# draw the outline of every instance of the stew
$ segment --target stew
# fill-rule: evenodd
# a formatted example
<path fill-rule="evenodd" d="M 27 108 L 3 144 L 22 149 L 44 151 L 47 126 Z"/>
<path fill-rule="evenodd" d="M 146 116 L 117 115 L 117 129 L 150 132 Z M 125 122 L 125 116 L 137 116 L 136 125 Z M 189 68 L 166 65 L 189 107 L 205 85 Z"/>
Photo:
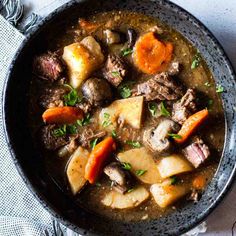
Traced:
<path fill-rule="evenodd" d="M 42 153 L 44 165 L 51 177 L 63 191 L 71 196 L 71 200 L 90 211 L 110 218 L 129 221 L 146 220 L 160 217 L 186 205 L 199 201 L 204 190 L 216 171 L 224 143 L 224 119 L 220 93 L 224 92 L 223 87 L 215 84 L 212 75 L 200 53 L 178 32 L 156 19 L 133 12 L 113 12 L 100 13 L 86 18 L 81 18 L 72 26 L 68 26 L 63 35 L 58 36 L 51 41 L 47 51 L 35 55 L 32 65 L 32 81 L 30 94 L 30 113 L 29 118 L 34 138 Z"/>

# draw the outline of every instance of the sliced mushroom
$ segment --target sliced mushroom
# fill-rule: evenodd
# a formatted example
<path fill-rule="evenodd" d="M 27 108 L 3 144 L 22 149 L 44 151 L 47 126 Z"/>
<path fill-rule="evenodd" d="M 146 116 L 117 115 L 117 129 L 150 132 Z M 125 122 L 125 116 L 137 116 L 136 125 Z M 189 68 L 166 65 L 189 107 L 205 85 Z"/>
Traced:
<path fill-rule="evenodd" d="M 104 168 L 104 172 L 110 179 L 114 184 L 113 183 L 113 188 L 117 191 L 123 194 L 129 190 L 131 188 L 132 184 L 132 178 L 129 172 L 123 169 L 120 163 L 118 162 L 112 162 Z"/>
<path fill-rule="evenodd" d="M 177 132 L 179 130 L 179 126 L 174 121 L 164 118 L 166 119 L 162 119 L 158 126 L 156 128 L 152 128 L 144 132 L 143 139 L 145 144 L 151 151 L 155 152 L 160 153 L 168 151 L 171 147 L 171 143 L 168 138 L 168 134 L 173 132 Z"/>
<path fill-rule="evenodd" d="M 133 29 L 129 29 L 127 30 L 128 42 L 128 48 L 132 48 L 134 46 L 137 36 L 137 34 L 135 30 Z"/>
<path fill-rule="evenodd" d="M 108 45 L 120 43 L 121 40 L 120 35 L 120 34 L 116 32 L 109 29 L 105 29 L 107 30 L 104 30 L 104 33 L 106 37 L 106 41 Z"/>

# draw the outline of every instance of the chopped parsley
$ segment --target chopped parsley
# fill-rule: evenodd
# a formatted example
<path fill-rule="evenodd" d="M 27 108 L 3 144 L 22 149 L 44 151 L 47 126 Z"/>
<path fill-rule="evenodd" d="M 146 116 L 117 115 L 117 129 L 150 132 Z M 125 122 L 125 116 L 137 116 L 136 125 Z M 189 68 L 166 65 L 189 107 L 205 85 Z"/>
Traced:
<path fill-rule="evenodd" d="M 97 182 L 94 184 L 98 187 L 102 186 L 101 185 L 101 183 Z"/>
<path fill-rule="evenodd" d="M 104 127 L 108 127 L 111 123 L 110 118 L 110 114 L 106 113 L 104 113 L 103 116 L 104 120 L 103 118 L 102 126 Z"/>
<path fill-rule="evenodd" d="M 171 176 L 170 179 L 171 181 L 171 185 L 175 185 L 179 182 L 179 178 L 176 176 Z"/>
<path fill-rule="evenodd" d="M 173 138 L 176 139 L 182 139 L 182 136 L 177 134 L 169 133 L 168 136 Z"/>
<path fill-rule="evenodd" d="M 88 113 L 85 118 L 81 119 L 82 120 L 77 120 L 77 124 L 82 127 L 83 126 L 88 125 L 91 121 L 91 115 Z"/>
<path fill-rule="evenodd" d="M 120 77 L 120 75 L 119 71 L 113 71 L 111 72 L 112 76 L 116 77 Z"/>
<path fill-rule="evenodd" d="M 223 93 L 224 91 L 224 90 L 223 86 L 219 84 L 219 85 L 216 86 L 216 92 L 219 93 Z"/>
<path fill-rule="evenodd" d="M 111 134 L 113 138 L 116 138 L 117 136 L 117 134 L 115 130 L 112 130 Z"/>
<path fill-rule="evenodd" d="M 140 170 L 142 169 L 138 170 L 135 172 L 137 176 L 141 176 L 147 172 L 147 170 Z"/>
<path fill-rule="evenodd" d="M 67 128 L 66 125 L 64 125 L 59 128 L 53 130 L 53 135 L 56 137 L 60 137 L 66 135 Z"/>
<path fill-rule="evenodd" d="M 77 127 L 76 125 L 64 125 L 56 129 L 54 129 L 53 134 L 56 137 L 61 137 L 66 135 L 67 134 L 76 134 L 78 132 Z"/>
<path fill-rule="evenodd" d="M 152 116 L 155 117 L 157 113 L 157 103 L 153 102 L 149 102 L 151 103 L 148 103 L 148 108 Z"/>
<path fill-rule="evenodd" d="M 63 97 L 64 99 L 64 105 L 67 106 L 74 106 L 78 103 L 82 101 L 82 97 L 79 96 L 77 90 L 70 86 L 71 85 L 67 85 L 65 86 L 70 87 L 71 91 Z"/>
<path fill-rule="evenodd" d="M 140 142 L 136 141 L 132 141 L 128 140 L 127 142 L 126 140 L 126 144 L 127 144 L 135 148 L 140 148 L 141 146 Z"/>
<path fill-rule="evenodd" d="M 95 139 L 90 142 L 90 146 L 92 150 L 93 150 L 96 145 L 98 141 L 98 138 Z"/>
<path fill-rule="evenodd" d="M 122 56 L 124 57 L 133 53 L 133 49 L 129 48 L 125 48 L 127 49 L 123 49 L 121 52 Z"/>
<path fill-rule="evenodd" d="M 131 170 L 132 167 L 130 163 L 122 162 L 122 168 L 126 170 Z"/>
<path fill-rule="evenodd" d="M 164 102 L 161 102 L 161 109 L 160 107 L 161 111 L 160 109 L 161 115 L 166 116 L 170 116 L 170 112 L 166 109 Z"/>
<path fill-rule="evenodd" d="M 213 104 L 213 100 L 211 99 L 210 98 L 207 102 L 207 108 L 210 109 L 211 109 L 211 108 Z"/>
<path fill-rule="evenodd" d="M 122 98 L 127 98 L 131 96 L 131 91 L 128 85 L 126 84 L 119 86 L 118 89 L 119 93 Z"/>
<path fill-rule="evenodd" d="M 193 58 L 192 64 L 191 65 L 191 69 L 194 69 L 198 67 L 201 61 L 201 58 L 199 53 L 197 53 Z"/>
<path fill-rule="evenodd" d="M 211 87 L 211 84 L 209 82 L 205 82 L 204 85 L 207 87 Z"/>
<path fill-rule="evenodd" d="M 131 188 L 126 192 L 128 193 L 132 192 L 134 189 L 135 188 Z"/>

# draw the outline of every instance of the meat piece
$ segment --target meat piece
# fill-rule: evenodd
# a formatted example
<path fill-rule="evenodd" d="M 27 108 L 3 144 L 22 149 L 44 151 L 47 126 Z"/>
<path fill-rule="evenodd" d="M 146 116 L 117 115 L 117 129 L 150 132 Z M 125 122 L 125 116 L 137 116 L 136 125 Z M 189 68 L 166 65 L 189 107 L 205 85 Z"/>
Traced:
<path fill-rule="evenodd" d="M 133 29 L 129 29 L 127 30 L 128 42 L 128 46 L 127 44 L 128 48 L 133 48 L 134 45 L 136 41 L 137 35 L 136 31 Z"/>
<path fill-rule="evenodd" d="M 193 189 L 190 196 L 189 196 L 187 200 L 190 200 L 194 202 L 198 202 L 200 200 L 201 196 L 200 192 L 195 189 Z"/>
<path fill-rule="evenodd" d="M 180 66 L 179 62 L 171 62 L 169 66 L 168 71 L 167 71 L 169 75 L 173 76 L 178 74 L 180 70 Z"/>
<path fill-rule="evenodd" d="M 168 151 L 171 147 L 171 143 L 168 138 L 168 135 L 169 133 L 178 132 L 180 126 L 173 121 L 168 119 L 162 119 L 156 128 L 152 128 L 148 130 L 145 131 L 143 137 L 144 144 L 152 151 L 155 152 L 160 153 Z"/>
<path fill-rule="evenodd" d="M 82 87 L 82 92 L 84 96 L 89 102 L 92 105 L 96 106 L 100 106 L 105 104 L 112 99 L 112 92 L 110 87 L 107 81 L 102 79 L 96 78 L 88 78 L 90 79 L 86 80 Z"/>
<path fill-rule="evenodd" d="M 65 136 L 59 136 L 59 137 L 54 134 L 55 129 L 57 128 L 56 125 L 46 125 L 48 126 L 43 126 L 41 130 L 40 131 L 40 140 L 42 144 L 46 149 L 51 150 L 55 150 L 59 148 L 64 145 L 65 145 L 69 142 L 69 138 Z"/>
<path fill-rule="evenodd" d="M 82 110 L 83 110 L 85 114 L 90 112 L 92 108 L 92 106 L 88 101 L 83 99 L 83 101 L 75 105 L 78 107 Z"/>
<path fill-rule="evenodd" d="M 129 188 L 130 190 L 131 184 L 131 176 L 129 172 L 123 169 L 120 163 L 118 162 L 112 162 L 104 168 L 104 172 L 110 179 L 113 183 L 113 188 L 119 192 L 123 194 L 128 191 Z"/>
<path fill-rule="evenodd" d="M 58 150 L 58 155 L 59 157 L 63 157 L 71 155 L 78 147 L 78 141 L 77 143 L 78 136 L 74 136 L 76 137 L 71 138 L 69 143 L 66 145 L 62 147 Z"/>
<path fill-rule="evenodd" d="M 97 138 L 101 138 L 105 136 L 106 136 L 107 132 L 105 131 L 99 131 L 95 133 L 92 129 L 88 128 L 85 128 L 82 132 L 80 136 L 79 137 L 79 141 L 83 147 L 90 147 L 90 141 L 91 141 Z"/>
<path fill-rule="evenodd" d="M 46 109 L 56 107 L 62 107 L 64 103 L 63 99 L 64 95 L 65 95 L 69 92 L 67 87 L 63 86 L 60 86 L 56 87 L 47 87 L 42 93 L 39 98 L 39 103 L 42 107 Z"/>
<path fill-rule="evenodd" d="M 209 157 L 210 153 L 208 146 L 205 144 L 204 143 L 201 139 L 197 139 L 197 141 L 196 141 L 185 148 L 184 148 L 183 152 L 185 156 L 188 160 L 195 168 L 197 168 Z"/>
<path fill-rule="evenodd" d="M 119 57 L 115 55 L 109 54 L 108 57 L 103 73 L 104 77 L 114 86 L 116 87 L 120 84 L 127 74 L 128 72 L 127 66 L 123 60 Z"/>
<path fill-rule="evenodd" d="M 196 112 L 196 105 L 195 101 L 196 97 L 195 91 L 192 89 L 188 89 L 184 96 L 181 99 L 181 100 L 173 104 L 172 115 L 172 120 L 180 124 L 183 124 L 186 119 L 195 112 Z"/>
<path fill-rule="evenodd" d="M 106 37 L 106 41 L 108 45 L 120 43 L 121 40 L 120 35 L 120 34 L 116 32 L 109 29 L 105 29 L 107 30 L 104 30 L 104 33 Z"/>
<path fill-rule="evenodd" d="M 43 54 L 34 58 L 33 65 L 33 73 L 37 75 L 39 77 L 43 79 L 48 80 L 54 81 L 60 78 L 62 74 L 64 71 L 64 66 L 62 62 L 59 57 L 55 54 L 51 53 L 46 53 L 48 54 Z"/>
<path fill-rule="evenodd" d="M 146 101 L 159 100 L 159 101 L 166 100 L 175 100 L 181 97 L 183 94 L 182 86 L 178 85 L 166 72 L 164 72 L 154 76 L 154 77 L 143 83 L 139 84 L 134 92 L 133 96 L 143 95 L 144 96 Z"/>

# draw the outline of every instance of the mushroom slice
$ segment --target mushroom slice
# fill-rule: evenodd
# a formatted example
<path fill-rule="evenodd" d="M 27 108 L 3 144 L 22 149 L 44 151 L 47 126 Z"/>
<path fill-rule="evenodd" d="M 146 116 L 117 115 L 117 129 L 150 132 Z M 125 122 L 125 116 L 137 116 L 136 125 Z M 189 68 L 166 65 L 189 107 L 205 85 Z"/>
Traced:
<path fill-rule="evenodd" d="M 102 200 L 102 203 L 106 206 L 117 209 L 125 209 L 132 208 L 136 207 L 149 198 L 149 193 L 144 187 L 140 186 L 125 194 L 122 194 L 117 192 L 113 190 L 107 194 L 105 196 Z"/>
<path fill-rule="evenodd" d="M 86 180 L 84 177 L 85 167 L 87 163 L 89 155 L 89 152 L 81 147 L 78 147 L 74 153 L 72 155 L 69 160 L 66 171 L 67 176 L 71 189 L 71 190 L 74 195 L 81 190 L 81 188 L 85 185 L 86 181 Z"/>

